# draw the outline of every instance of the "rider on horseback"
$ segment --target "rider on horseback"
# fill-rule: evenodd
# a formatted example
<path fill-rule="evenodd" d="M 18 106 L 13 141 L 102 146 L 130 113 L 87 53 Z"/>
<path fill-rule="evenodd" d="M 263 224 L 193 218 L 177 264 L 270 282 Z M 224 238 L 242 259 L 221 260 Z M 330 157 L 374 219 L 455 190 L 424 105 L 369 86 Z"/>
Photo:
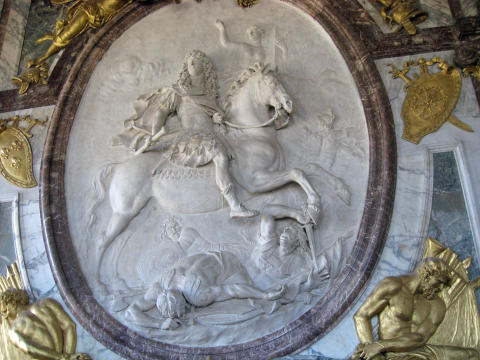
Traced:
<path fill-rule="evenodd" d="M 229 161 L 226 149 L 214 132 L 213 124 L 223 122 L 223 112 L 217 104 L 217 88 L 216 75 L 211 60 L 202 52 L 194 49 L 185 59 L 177 81 L 173 86 L 160 89 L 152 94 L 140 96 L 135 104 L 136 116 L 125 122 L 125 131 L 113 138 L 113 145 L 125 145 L 137 155 L 146 151 L 161 137 L 167 133 L 165 123 L 170 114 L 176 113 L 181 124 L 181 131 L 176 134 L 172 145 L 167 153 L 169 160 L 175 164 L 188 167 L 199 167 L 214 162 L 216 170 L 215 175 L 217 185 L 231 209 L 230 217 L 251 217 L 257 215 L 256 211 L 249 210 L 242 205 L 236 195 L 233 182 L 228 169 Z"/>

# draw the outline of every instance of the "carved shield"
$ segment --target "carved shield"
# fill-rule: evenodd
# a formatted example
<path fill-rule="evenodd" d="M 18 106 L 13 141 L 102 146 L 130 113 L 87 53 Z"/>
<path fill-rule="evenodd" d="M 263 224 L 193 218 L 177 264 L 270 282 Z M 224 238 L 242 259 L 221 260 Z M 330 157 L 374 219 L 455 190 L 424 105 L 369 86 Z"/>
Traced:
<path fill-rule="evenodd" d="M 461 86 L 461 78 L 458 69 L 453 69 L 449 72 L 441 72 L 433 74 L 422 74 L 420 78 L 414 81 L 410 86 L 405 100 L 403 104 L 401 115 L 404 122 L 404 130 L 402 138 L 416 144 L 426 135 L 437 131 L 448 119 L 456 104 L 460 94 Z"/>
<path fill-rule="evenodd" d="M 37 184 L 33 174 L 32 163 L 32 153 L 30 145 L 26 137 L 20 130 L 13 128 L 8 128 L 0 133 L 0 171 L 4 178 L 11 183 L 19 187 L 26 188 L 30 188 L 36 186 Z"/>

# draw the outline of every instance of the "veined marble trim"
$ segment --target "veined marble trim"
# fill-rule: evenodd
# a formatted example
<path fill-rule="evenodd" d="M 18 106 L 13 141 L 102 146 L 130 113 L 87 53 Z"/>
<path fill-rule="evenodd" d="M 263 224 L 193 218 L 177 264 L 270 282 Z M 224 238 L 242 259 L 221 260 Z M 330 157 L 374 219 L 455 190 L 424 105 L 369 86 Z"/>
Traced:
<path fill-rule="evenodd" d="M 23 41 L 31 0 L 13 0 L 10 5 L 10 9 L 5 29 L 4 37 L 0 55 L 0 90 L 6 90 L 13 89 L 16 87 L 11 83 L 10 78 L 18 74 L 18 68 L 20 60 Z"/>
<path fill-rule="evenodd" d="M 474 242 L 475 249 L 480 260 L 480 222 L 478 210 L 478 204 L 476 204 L 475 198 L 471 181 L 471 176 L 465 156 L 463 143 L 458 143 L 454 150 L 455 157 L 458 169 L 465 202 L 469 219 Z"/>
<path fill-rule="evenodd" d="M 3 10 L 4 0 L 0 0 L 0 15 L 2 10 Z"/>
<path fill-rule="evenodd" d="M 425 165 L 425 183 L 424 181 L 425 196 L 423 208 L 424 209 L 419 234 L 419 239 L 427 239 L 428 233 L 430 223 L 432 207 L 433 195 L 433 182 L 434 174 L 433 153 L 441 151 L 433 151 L 428 147 L 424 155 Z M 423 247 L 424 243 L 420 240 L 416 255 L 415 257 L 416 261 L 412 261 L 409 268 L 409 272 L 413 271 L 418 263 L 422 259 L 424 250 Z"/>
<path fill-rule="evenodd" d="M 430 204 L 426 209 L 428 209 L 428 219 L 430 219 L 432 196 L 433 198 L 433 153 L 448 152 L 450 151 L 454 153 L 463 193 L 466 207 L 474 242 L 475 249 L 479 259 L 480 257 L 480 223 L 478 211 L 478 207 L 475 200 L 470 173 L 465 157 L 463 144 L 461 142 L 454 144 L 445 144 L 436 146 L 432 146 L 427 149 L 429 161 L 428 168 L 430 182 L 428 191 Z M 426 231 L 428 231 L 428 220 L 427 225 Z"/>
<path fill-rule="evenodd" d="M 0 192 L 0 202 L 12 202 L 12 219 L 15 251 L 20 273 L 21 278 L 26 290 L 31 294 L 32 294 L 31 288 L 26 270 L 20 231 L 19 218 L 19 193 L 1 194 Z"/>

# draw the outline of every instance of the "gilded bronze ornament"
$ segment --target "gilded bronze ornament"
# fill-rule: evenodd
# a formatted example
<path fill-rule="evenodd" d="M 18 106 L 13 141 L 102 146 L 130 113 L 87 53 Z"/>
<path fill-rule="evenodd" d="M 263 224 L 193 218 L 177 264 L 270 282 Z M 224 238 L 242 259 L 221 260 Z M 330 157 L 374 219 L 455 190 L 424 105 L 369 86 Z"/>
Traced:
<path fill-rule="evenodd" d="M 369 360 L 392 359 L 479 359 L 480 335 L 480 317 L 474 292 L 479 284 L 479 278 L 471 282 L 468 277 L 468 269 L 471 264 L 471 258 L 460 261 L 455 253 L 436 240 L 428 238 L 425 245 L 424 257 L 413 273 L 406 275 L 385 278 L 377 286 L 354 316 L 356 329 L 360 342 L 351 358 Z M 378 317 L 378 340 L 375 339 L 372 323 L 374 317 Z"/>
<path fill-rule="evenodd" d="M 480 82 L 480 51 L 476 54 L 478 54 L 477 62 L 475 65 L 471 65 L 464 67 L 462 71 L 464 76 L 466 77 L 470 75 L 472 77 L 476 78 L 478 82 L 479 80 Z"/>
<path fill-rule="evenodd" d="M 38 185 L 33 174 L 33 169 L 32 150 L 28 138 L 32 137 L 31 131 L 34 126 L 39 125 L 43 126 L 48 119 L 42 121 L 37 119 L 33 119 L 29 116 L 24 117 L 17 116 L 0 120 L 0 172 L 5 179 L 16 186 L 24 188 L 30 188 Z M 29 125 L 25 128 L 20 127 L 21 120 Z"/>
<path fill-rule="evenodd" d="M 2 359 L 7 360 L 51 359 L 74 360 L 91 360 L 87 354 L 75 352 L 76 346 L 76 325 L 64 311 L 60 305 L 54 299 L 45 299 L 29 304 L 29 297 L 23 286 L 16 262 L 7 268 L 7 275 L 0 277 L 0 337 L 0 354 Z"/>
<path fill-rule="evenodd" d="M 55 33 L 48 33 L 38 39 L 34 44 L 38 44 L 44 41 L 52 41 L 51 45 L 41 57 L 31 60 L 26 64 L 29 68 L 40 64 L 44 62 L 53 55 L 57 53 L 68 45 L 75 38 L 79 36 L 89 29 L 97 29 L 101 27 L 115 15 L 135 0 L 50 0 L 53 5 L 62 5 L 72 3 L 69 7 L 66 13 L 66 18 L 56 22 Z"/>
<path fill-rule="evenodd" d="M 415 35 L 417 31 L 415 24 L 417 24 L 426 20 L 428 16 L 428 14 L 416 8 L 412 0 L 374 0 L 374 2 L 380 2 L 383 6 L 380 12 L 385 22 L 392 28 L 394 22 L 398 25 L 395 31 L 399 31 L 403 28 L 411 35 Z"/>
<path fill-rule="evenodd" d="M 404 89 L 407 93 L 405 100 L 402 107 L 401 116 L 404 122 L 404 129 L 402 138 L 417 145 L 423 137 L 438 130 L 447 121 L 464 131 L 473 132 L 472 128 L 452 115 L 451 114 L 454 109 L 459 98 L 462 84 L 460 73 L 457 69 L 449 65 L 442 58 L 434 58 L 428 61 L 421 57 L 418 61 L 410 61 L 403 64 L 403 69 L 399 70 L 391 63 L 393 79 L 400 78 L 406 82 Z M 413 79 L 407 76 L 411 66 L 418 66 L 420 69 L 420 74 L 414 74 Z M 436 63 L 439 71 L 435 73 L 430 73 L 427 67 L 435 65 Z"/>
<path fill-rule="evenodd" d="M 248 7 L 252 7 L 253 5 L 257 4 L 259 0 L 237 0 L 238 5 L 243 8 Z"/>
<path fill-rule="evenodd" d="M 13 84 L 19 88 L 19 94 L 24 94 L 28 89 L 31 84 L 38 84 L 45 85 L 47 82 L 49 66 L 47 63 L 44 62 L 28 70 L 22 74 L 18 76 L 13 77 L 11 80 Z"/>
<path fill-rule="evenodd" d="M 257 4 L 259 0 L 237 0 L 237 4 L 241 7 L 244 8 L 248 7 L 252 7 L 253 5 Z M 180 3 L 183 1 L 181 0 L 174 0 L 175 3 Z M 201 0 L 196 0 L 197 2 L 201 2 Z"/>

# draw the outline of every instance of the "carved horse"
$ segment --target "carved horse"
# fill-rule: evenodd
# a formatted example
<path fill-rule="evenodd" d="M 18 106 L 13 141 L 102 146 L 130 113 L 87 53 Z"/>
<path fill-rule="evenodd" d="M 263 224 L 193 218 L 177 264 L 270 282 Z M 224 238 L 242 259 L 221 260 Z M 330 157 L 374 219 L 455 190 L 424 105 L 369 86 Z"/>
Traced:
<path fill-rule="evenodd" d="M 277 139 L 276 130 L 288 123 L 288 116 L 292 109 L 292 101 L 273 71 L 262 65 L 257 64 L 243 73 L 233 85 L 227 97 L 226 104 L 228 119 L 225 124 L 236 129 L 235 135 L 228 138 L 228 147 L 233 156 L 231 163 L 231 169 L 233 176 L 239 184 L 251 194 L 263 193 L 278 189 L 289 183 L 297 183 L 305 193 L 307 198 L 307 214 L 296 209 L 289 209 L 288 215 L 304 223 L 310 220 L 317 221 L 319 216 L 320 198 L 302 170 L 298 169 L 285 169 L 285 165 L 282 148 Z M 100 195 L 91 209 L 90 214 L 107 196 L 112 213 L 106 230 L 99 244 L 99 257 L 97 265 L 97 279 L 101 285 L 99 271 L 105 251 L 116 237 L 126 229 L 131 220 L 139 214 L 149 200 L 153 199 L 166 211 L 174 213 L 197 213 L 214 211 L 222 208 L 222 197 L 215 183 L 212 163 L 196 169 L 185 168 L 169 163 L 169 159 L 157 151 L 147 151 L 122 163 L 106 166 L 96 180 L 96 187 Z M 205 176 L 192 176 L 191 172 L 198 174 Z M 108 180 L 111 186 L 105 190 Z"/>

